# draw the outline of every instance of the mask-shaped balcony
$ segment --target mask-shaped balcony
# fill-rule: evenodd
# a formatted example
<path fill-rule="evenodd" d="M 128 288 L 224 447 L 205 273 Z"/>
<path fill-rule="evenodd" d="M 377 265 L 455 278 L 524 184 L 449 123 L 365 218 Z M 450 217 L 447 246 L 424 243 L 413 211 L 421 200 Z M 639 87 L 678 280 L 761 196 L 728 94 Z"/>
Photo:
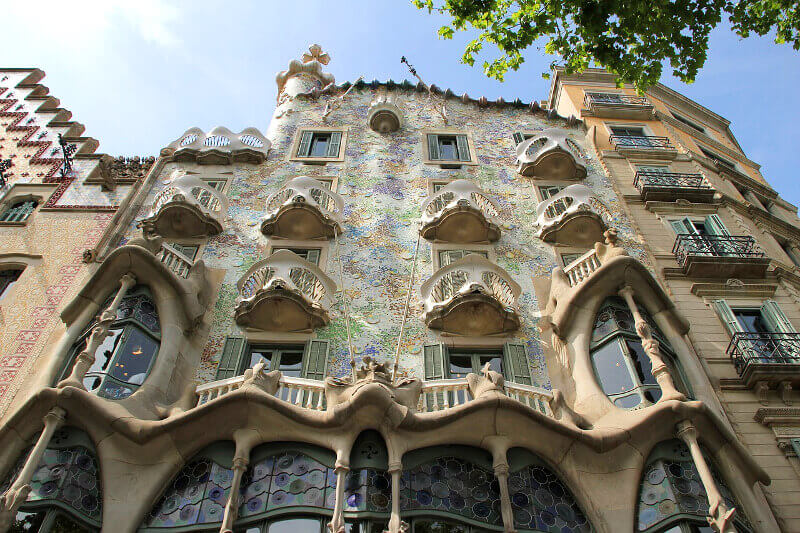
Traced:
<path fill-rule="evenodd" d="M 266 160 L 271 144 L 257 128 L 247 128 L 236 134 L 224 127 L 216 127 L 206 134 L 199 128 L 195 127 L 189 129 L 178 139 L 160 151 L 162 156 L 172 156 L 174 161 L 187 161 L 202 164 L 210 164 L 225 165 L 233 163 L 251 163 L 258 164 Z"/>
<path fill-rule="evenodd" d="M 421 293 L 424 304 L 424 320 L 429 328 L 452 334 L 478 336 L 511 333 L 521 326 L 516 304 L 520 291 L 520 287 L 505 270 L 479 255 L 470 254 L 440 269 L 420 287 Z"/>
<path fill-rule="evenodd" d="M 588 174 L 585 165 L 581 162 L 582 158 L 581 151 L 577 144 L 562 131 L 558 129 L 547 129 L 525 140 L 518 145 L 516 162 L 518 166 L 518 172 L 524 176 L 532 176 L 547 179 L 583 179 Z"/>
<path fill-rule="evenodd" d="M 328 312 L 336 289 L 335 284 L 322 270 L 288 250 L 280 250 L 251 267 L 238 283 L 239 300 L 234 311 L 236 321 L 239 325 L 261 330 L 289 332 L 298 331 L 309 331 L 328 324 L 330 320 Z"/>
<path fill-rule="evenodd" d="M 500 238 L 500 229 L 496 221 L 499 213 L 497 207 L 472 181 L 460 179 L 452 182 L 435 193 L 427 200 L 423 207 L 421 234 L 426 239 L 442 242 L 463 243 L 494 242 Z"/>
<path fill-rule="evenodd" d="M 140 225 L 146 233 L 167 238 L 187 238 L 204 237 L 219 234 L 222 230 L 222 222 L 227 212 L 228 202 L 226 196 L 215 189 L 208 183 L 194 175 L 184 175 L 177 178 L 156 196 L 149 217 L 141 221 Z"/>
<path fill-rule="evenodd" d="M 281 189 L 268 198 L 266 208 L 267 214 L 261 226 L 261 230 L 265 235 L 300 240 L 333 238 L 337 232 L 341 232 L 340 225 L 344 204 L 340 195 L 328 189 L 318 181 L 310 177 L 300 176 L 291 180 Z"/>
<path fill-rule="evenodd" d="M 537 209 L 537 236 L 545 242 L 569 245 L 589 245 L 602 240 L 606 225 L 602 218 L 592 205 L 592 195 L 590 190 L 582 185 L 576 184 L 567 187 L 557 194 L 540 203 Z"/>

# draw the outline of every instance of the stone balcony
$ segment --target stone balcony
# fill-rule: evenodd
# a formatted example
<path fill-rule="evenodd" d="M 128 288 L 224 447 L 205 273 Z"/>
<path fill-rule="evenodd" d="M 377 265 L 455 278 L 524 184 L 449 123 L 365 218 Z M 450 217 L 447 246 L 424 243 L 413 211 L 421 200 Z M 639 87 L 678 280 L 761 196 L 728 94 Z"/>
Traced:
<path fill-rule="evenodd" d="M 324 272 L 315 265 L 306 261 L 290 250 L 279 250 L 267 258 L 253 265 L 238 282 L 239 298 L 234 311 L 235 321 L 242 326 L 267 331 L 291 332 L 296 331 L 308 331 L 327 325 L 330 320 L 329 314 L 336 285 Z"/>
<path fill-rule="evenodd" d="M 528 138 L 517 146 L 516 153 L 516 162 L 520 175 L 544 179 L 584 179 L 588 173 L 586 167 L 582 162 L 583 157 L 579 147 L 564 131 L 557 129 L 547 129 Z"/>
<path fill-rule="evenodd" d="M 634 175 L 634 186 L 639 190 L 642 201 L 661 201 L 670 202 L 678 200 L 685 200 L 697 203 L 705 203 L 713 201 L 715 190 L 706 180 L 702 174 L 694 173 L 657 172 L 641 170 Z"/>
<path fill-rule="evenodd" d="M 605 118 L 618 118 L 642 120 L 651 120 L 654 116 L 655 110 L 653 105 L 647 98 L 643 96 L 615 93 L 598 92 L 586 92 L 584 100 L 584 109 L 582 114 Z"/>
<path fill-rule="evenodd" d="M 217 235 L 222 231 L 222 223 L 227 212 L 228 204 L 226 196 L 195 175 L 182 175 L 173 181 L 155 197 L 151 211 L 148 217 L 140 222 L 143 231 L 152 235 L 158 235 L 165 238 L 196 238 Z"/>
<path fill-rule="evenodd" d="M 603 234 L 606 229 L 606 224 L 593 205 L 595 201 L 589 188 L 579 184 L 568 186 L 557 194 L 540 203 L 537 208 L 536 235 L 545 242 L 579 246 L 590 245 L 603 239 Z"/>
<path fill-rule="evenodd" d="M 727 354 L 731 359 L 744 385 L 750 388 L 757 387 L 762 389 L 767 388 L 791 389 L 800 384 L 800 333 L 755 332 L 740 332 L 735 333 L 727 350 Z"/>
<path fill-rule="evenodd" d="M 225 165 L 235 163 L 251 163 L 258 164 L 266 160 L 271 144 L 257 128 L 247 128 L 236 134 L 223 127 L 216 127 L 206 134 L 199 128 L 195 127 L 189 129 L 178 139 L 160 151 L 162 156 L 171 156 L 174 161 L 184 161 L 205 164 Z"/>
<path fill-rule="evenodd" d="M 510 333 L 518 329 L 521 324 L 517 309 L 517 299 L 520 293 L 520 287 L 505 270 L 481 256 L 474 254 L 469 255 L 438 270 L 433 276 L 423 283 L 420 290 L 424 304 L 424 318 L 426 325 L 432 329 L 458 335 L 478 336 Z"/>
<path fill-rule="evenodd" d="M 315 179 L 307 176 L 300 176 L 291 180 L 282 188 L 267 199 L 266 206 L 267 213 L 261 225 L 261 232 L 266 235 L 298 240 L 319 239 L 329 239 L 341 232 L 341 220 L 344 204 L 340 195 L 328 189 Z"/>
<path fill-rule="evenodd" d="M 500 237 L 501 232 L 497 220 L 499 213 L 495 204 L 472 181 L 460 179 L 452 182 L 429 197 L 423 206 L 421 234 L 424 238 L 440 242 L 463 243 L 496 242 Z"/>
<path fill-rule="evenodd" d="M 673 249 L 677 261 L 686 276 L 704 278 L 720 278 L 724 279 L 737 278 L 764 278 L 771 260 L 757 246 L 755 240 L 752 236 L 724 236 L 687 234 L 677 236 Z"/>

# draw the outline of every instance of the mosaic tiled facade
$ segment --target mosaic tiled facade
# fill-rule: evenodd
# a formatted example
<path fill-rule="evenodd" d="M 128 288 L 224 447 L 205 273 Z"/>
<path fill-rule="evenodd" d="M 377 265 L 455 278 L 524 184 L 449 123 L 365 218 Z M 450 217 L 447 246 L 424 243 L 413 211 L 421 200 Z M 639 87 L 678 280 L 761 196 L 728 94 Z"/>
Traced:
<path fill-rule="evenodd" d="M 548 102 L 490 101 L 408 82 L 335 83 L 329 56 L 316 44 L 278 76 L 275 114 L 264 129 L 190 128 L 180 136 L 166 135 L 158 158 L 114 158 L 93 153 L 97 146 L 39 84 L 41 71 L 3 71 L 0 158 L 12 159 L 0 211 L 0 336 L 0 531 L 64 531 L 377 532 L 489 531 L 580 532 L 771 532 L 796 530 L 800 435 L 793 406 L 800 338 L 791 325 L 800 314 L 796 209 L 776 195 L 741 152 L 722 118 L 660 85 L 644 98 L 620 89 L 600 70 L 569 78 L 558 68 Z M 77 147 L 71 172 L 64 172 L 57 134 Z M 696 144 L 686 132 L 699 127 L 716 140 Z"/>

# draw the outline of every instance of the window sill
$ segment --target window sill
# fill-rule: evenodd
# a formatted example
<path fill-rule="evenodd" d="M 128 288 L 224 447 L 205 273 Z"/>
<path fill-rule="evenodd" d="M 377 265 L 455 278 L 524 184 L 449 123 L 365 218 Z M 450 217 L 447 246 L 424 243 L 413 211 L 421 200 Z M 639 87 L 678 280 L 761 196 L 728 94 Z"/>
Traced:
<path fill-rule="evenodd" d="M 25 221 L 16 222 L 4 221 L 0 221 L 0 227 L 23 227 L 27 225 L 28 224 L 27 220 Z"/>

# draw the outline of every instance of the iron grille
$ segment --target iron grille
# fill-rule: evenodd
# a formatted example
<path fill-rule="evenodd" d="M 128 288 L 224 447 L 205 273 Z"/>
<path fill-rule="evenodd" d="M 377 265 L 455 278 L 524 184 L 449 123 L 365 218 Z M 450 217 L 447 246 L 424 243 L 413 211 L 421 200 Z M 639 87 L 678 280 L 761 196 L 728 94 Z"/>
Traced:
<path fill-rule="evenodd" d="M 740 332 L 734 334 L 726 352 L 733 362 L 740 377 L 749 365 L 766 364 L 785 364 L 800 365 L 800 333 L 764 333 Z"/>
<path fill-rule="evenodd" d="M 616 147 L 631 148 L 660 149 L 674 149 L 668 137 L 658 136 L 643 136 L 621 135 L 614 134 L 609 137 L 609 142 Z"/>
<path fill-rule="evenodd" d="M 755 240 L 752 236 L 725 236 L 705 235 L 686 234 L 678 236 L 673 247 L 673 251 L 679 264 L 684 266 L 688 257 L 693 256 L 718 257 L 759 258 L 765 257 L 764 253 L 757 248 Z"/>
<path fill-rule="evenodd" d="M 641 191 L 644 187 L 674 189 L 672 188 L 689 189 L 711 189 L 710 185 L 706 182 L 702 174 L 696 173 L 681 173 L 667 172 L 647 171 L 641 170 L 636 173 L 634 181 L 634 186 Z"/>

